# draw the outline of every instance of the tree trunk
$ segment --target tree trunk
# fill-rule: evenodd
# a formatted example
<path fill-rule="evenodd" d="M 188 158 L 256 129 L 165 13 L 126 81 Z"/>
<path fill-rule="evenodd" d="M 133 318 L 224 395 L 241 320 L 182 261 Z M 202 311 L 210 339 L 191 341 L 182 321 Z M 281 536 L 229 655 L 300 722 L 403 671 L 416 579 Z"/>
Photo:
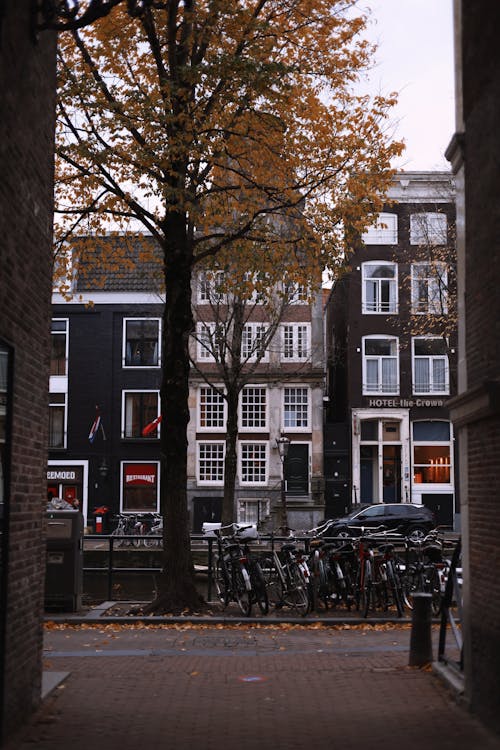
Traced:
<path fill-rule="evenodd" d="M 227 391 L 227 411 L 226 434 L 224 476 L 224 490 L 222 510 L 222 524 L 227 525 L 236 520 L 234 502 L 236 476 L 237 474 L 237 448 L 238 426 L 238 400 L 239 392 L 237 387 L 233 387 L 232 389 Z"/>
<path fill-rule="evenodd" d="M 162 413 L 161 442 L 161 470 L 160 507 L 164 519 L 163 540 L 163 572 L 160 577 L 157 598 L 148 606 L 147 611 L 164 612 L 196 611 L 203 602 L 196 589 L 190 542 L 189 518 L 187 504 L 187 427 L 189 420 L 188 396 L 189 392 L 189 338 L 193 324 L 191 306 L 191 250 L 188 243 L 185 217 L 173 213 L 166 219 L 164 257 L 165 290 L 166 298 L 163 319 L 163 334 L 161 402 Z"/>

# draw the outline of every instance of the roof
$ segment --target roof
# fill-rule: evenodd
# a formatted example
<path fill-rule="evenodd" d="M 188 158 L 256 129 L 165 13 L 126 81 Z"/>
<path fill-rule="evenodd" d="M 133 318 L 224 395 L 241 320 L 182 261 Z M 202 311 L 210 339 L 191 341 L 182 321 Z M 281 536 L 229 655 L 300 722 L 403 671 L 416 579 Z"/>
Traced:
<path fill-rule="evenodd" d="M 119 291 L 142 292 L 161 291 L 163 286 L 162 261 L 162 248 L 151 235 L 111 234 L 110 235 L 78 237 L 72 244 L 75 274 L 74 291 L 79 293 L 97 291 Z"/>

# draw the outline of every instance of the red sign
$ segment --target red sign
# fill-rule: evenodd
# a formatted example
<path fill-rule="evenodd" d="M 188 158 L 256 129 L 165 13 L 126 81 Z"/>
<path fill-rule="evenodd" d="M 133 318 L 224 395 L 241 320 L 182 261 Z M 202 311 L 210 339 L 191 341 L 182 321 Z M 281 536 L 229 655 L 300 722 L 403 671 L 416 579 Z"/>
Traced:
<path fill-rule="evenodd" d="M 126 464 L 124 468 L 125 480 L 125 485 L 128 486 L 134 485 L 151 486 L 155 486 L 157 481 L 157 464 Z"/>

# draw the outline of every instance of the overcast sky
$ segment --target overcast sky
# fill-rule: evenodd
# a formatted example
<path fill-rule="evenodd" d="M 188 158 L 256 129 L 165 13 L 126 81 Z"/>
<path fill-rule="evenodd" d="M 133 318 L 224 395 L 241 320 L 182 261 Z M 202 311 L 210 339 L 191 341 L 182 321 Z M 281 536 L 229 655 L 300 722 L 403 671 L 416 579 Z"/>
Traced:
<path fill-rule="evenodd" d="M 397 168 L 409 170 L 449 169 L 450 165 L 444 157 L 444 152 L 450 141 L 455 129 L 452 6 L 452 0 L 360 0 L 359 7 L 371 9 L 368 38 L 379 45 L 374 68 L 369 73 L 371 92 L 388 93 L 392 91 L 399 91 L 399 102 L 393 113 L 396 136 L 406 142 L 406 151 L 394 164 Z"/>

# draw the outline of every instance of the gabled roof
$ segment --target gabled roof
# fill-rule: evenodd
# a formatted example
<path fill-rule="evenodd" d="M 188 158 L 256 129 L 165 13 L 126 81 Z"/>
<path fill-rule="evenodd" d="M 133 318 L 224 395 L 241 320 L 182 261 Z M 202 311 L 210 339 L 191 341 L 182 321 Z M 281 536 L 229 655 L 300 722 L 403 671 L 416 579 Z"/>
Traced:
<path fill-rule="evenodd" d="M 151 235 L 111 235 L 99 236 L 82 236 L 72 242 L 74 254 L 74 292 L 84 293 L 99 291 L 161 292 L 163 287 L 162 278 L 162 248 Z"/>

